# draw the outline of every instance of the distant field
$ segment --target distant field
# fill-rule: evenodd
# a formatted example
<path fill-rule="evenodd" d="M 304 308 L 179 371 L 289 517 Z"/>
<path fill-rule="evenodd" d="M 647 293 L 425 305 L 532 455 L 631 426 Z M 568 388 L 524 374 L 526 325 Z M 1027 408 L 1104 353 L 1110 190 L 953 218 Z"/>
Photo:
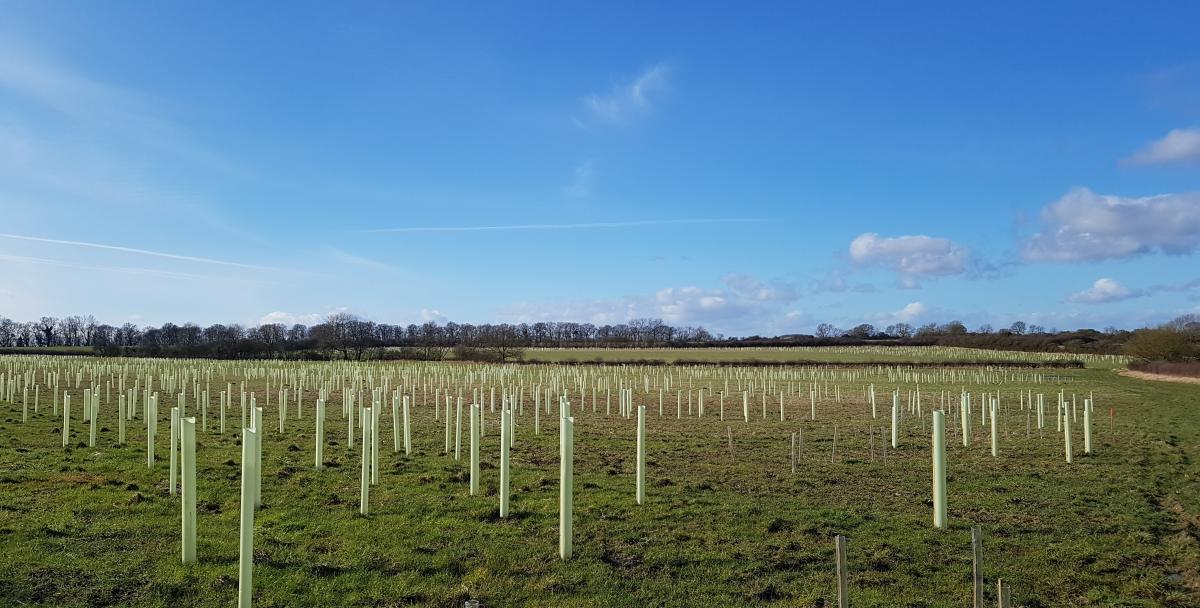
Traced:
<path fill-rule="evenodd" d="M 1084 362 L 1090 367 L 1111 367 L 1125 364 L 1127 358 L 1115 356 L 1080 355 L 1067 353 L 1034 353 L 934 346 L 917 347 L 853 346 L 849 347 L 775 347 L 753 348 L 616 348 L 583 349 L 565 348 L 533 348 L 525 350 L 525 360 L 546 362 L 587 361 L 615 362 L 640 360 L 733 362 L 738 361 L 764 361 L 775 362 L 790 361 L 847 362 L 913 362 L 996 361 L 1031 362 L 1069 360 L 1076 359 Z"/>
<path fill-rule="evenodd" d="M 552 363 L 565 362 L 601 362 L 606 363 L 637 362 L 778 363 L 785 362 L 852 363 L 902 363 L 1007 362 L 1028 363 L 1079 360 L 1091 368 L 1108 369 L 1128 365 L 1128 358 L 1123 356 L 1027 352 L 932 346 L 835 346 L 827 347 L 688 348 L 529 348 L 524 351 L 524 361 Z M 61 355 L 89 355 L 95 353 L 92 346 L 55 346 L 51 347 L 20 347 L 0 348 L 0 354 Z"/>
<path fill-rule="evenodd" d="M 0 354 L 64 354 L 75 355 L 90 354 L 94 352 L 94 348 L 90 346 L 57 346 L 43 347 L 37 346 L 35 347 L 0 347 Z"/>

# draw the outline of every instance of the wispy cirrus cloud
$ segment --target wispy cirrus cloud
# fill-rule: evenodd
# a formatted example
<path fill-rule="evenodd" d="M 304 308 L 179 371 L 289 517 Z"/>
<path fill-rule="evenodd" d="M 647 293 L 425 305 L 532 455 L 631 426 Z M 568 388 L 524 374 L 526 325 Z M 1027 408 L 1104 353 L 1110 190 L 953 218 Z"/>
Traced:
<path fill-rule="evenodd" d="M 581 199 L 590 197 L 594 188 L 596 177 L 596 162 L 592 159 L 588 159 L 575 167 L 572 172 L 571 181 L 565 186 L 563 192 L 566 197 L 576 199 Z"/>
<path fill-rule="evenodd" d="M 220 174 L 222 180 L 251 177 L 246 163 L 232 163 L 220 153 L 201 144 L 185 118 L 198 110 L 136 87 L 101 69 L 81 69 L 79 65 L 37 47 L 6 39 L 0 41 L 0 94 L 6 102 L 0 121 L 0 198 L 7 198 L 23 208 L 68 215 L 80 204 L 103 205 L 117 213 L 138 213 L 138 219 L 166 218 L 200 222 L 246 241 L 263 241 L 263 234 L 225 216 L 218 201 L 191 185 L 183 187 L 165 176 Z M 160 165 L 172 165 L 169 171 L 159 170 Z"/>
<path fill-rule="evenodd" d="M 83 75 L 49 59 L 44 54 L 10 43 L 0 46 L 0 87 L 35 102 L 86 123 L 111 128 L 136 124 L 142 127 L 162 126 L 163 122 L 151 118 L 149 109 L 153 104 L 148 97 L 127 88 L 106 83 Z"/>
<path fill-rule="evenodd" d="M 324 251 L 325 255 L 335 262 L 342 264 L 351 265 L 371 270 L 382 271 L 393 271 L 398 270 L 392 265 L 384 262 L 348 252 L 334 247 L 327 247 Z"/>
<path fill-rule="evenodd" d="M 83 127 L 137 146 L 168 153 L 192 163 L 229 174 L 245 174 L 244 168 L 233 164 L 220 156 L 195 144 L 190 132 L 177 117 L 187 114 L 184 108 L 168 100 L 125 85 L 94 77 L 31 47 L 7 42 L 0 44 L 0 88 L 58 113 L 76 127 Z"/>
<path fill-rule="evenodd" d="M 669 69 L 665 64 L 659 63 L 643 71 L 631 81 L 614 86 L 611 91 L 601 94 L 596 93 L 586 96 L 582 103 L 586 114 L 584 118 L 575 118 L 576 123 L 585 127 L 594 124 L 603 124 L 614 125 L 626 123 L 637 117 L 644 116 L 652 110 L 654 98 L 669 87 Z"/>
<path fill-rule="evenodd" d="M 1197 116 L 1200 108 L 1200 61 L 1191 61 L 1170 66 L 1151 72 L 1145 80 L 1152 105 L 1190 116 Z"/>
<path fill-rule="evenodd" d="M 469 232 L 492 231 L 541 230 L 604 229 L 627 228 L 670 225 L 693 224 L 727 224 L 768 222 L 772 220 L 757 218 L 712 218 L 706 219 L 636 220 L 632 221 L 548 224 L 517 224 L 474 226 L 435 226 L 370 229 L 358 230 L 362 233 L 397 233 L 420 232 Z"/>

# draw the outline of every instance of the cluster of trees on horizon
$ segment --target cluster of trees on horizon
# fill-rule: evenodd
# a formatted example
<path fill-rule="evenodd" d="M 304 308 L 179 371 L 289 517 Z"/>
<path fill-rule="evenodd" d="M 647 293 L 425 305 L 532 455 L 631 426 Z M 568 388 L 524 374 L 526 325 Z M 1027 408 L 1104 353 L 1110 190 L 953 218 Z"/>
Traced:
<path fill-rule="evenodd" d="M 91 347 L 97 353 L 110 355 L 233 358 L 339 358 L 356 360 L 390 358 L 437 360 L 448 358 L 503 361 L 520 358 L 525 347 L 712 347 L 857 345 L 864 344 L 933 345 L 1033 351 L 1124 354 L 1146 359 L 1176 361 L 1200 358 L 1200 315 L 1183 315 L 1161 326 L 1130 331 L 1113 328 L 1060 331 L 1018 321 L 1000 330 L 986 324 L 972 331 L 959 321 L 917 326 L 899 322 L 880 329 L 868 323 L 843 330 L 825 322 L 817 326 L 815 334 L 731 337 L 711 333 L 702 327 L 674 327 L 658 319 L 637 319 L 614 325 L 566 322 L 480 324 L 434 323 L 399 325 L 372 322 L 348 313 L 333 313 L 316 325 L 268 323 L 252 327 L 218 324 L 203 327 L 190 323 L 140 327 L 129 322 L 119 326 L 98 323 L 92 315 L 57 318 L 48 316 L 26 323 L 0 317 L 0 348 Z"/>

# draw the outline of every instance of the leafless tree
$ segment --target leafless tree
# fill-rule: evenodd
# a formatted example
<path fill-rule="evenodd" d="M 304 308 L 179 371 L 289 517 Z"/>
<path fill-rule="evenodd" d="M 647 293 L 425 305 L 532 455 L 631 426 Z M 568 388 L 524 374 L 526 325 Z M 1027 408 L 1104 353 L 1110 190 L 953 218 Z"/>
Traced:
<path fill-rule="evenodd" d="M 55 341 L 55 337 L 58 324 L 58 319 L 48 316 L 44 316 L 39 319 L 37 326 L 39 334 L 39 339 L 42 346 L 53 346 Z"/>
<path fill-rule="evenodd" d="M 837 329 L 832 324 L 826 323 L 821 323 L 816 328 L 816 337 L 821 338 L 830 338 L 837 335 Z"/>

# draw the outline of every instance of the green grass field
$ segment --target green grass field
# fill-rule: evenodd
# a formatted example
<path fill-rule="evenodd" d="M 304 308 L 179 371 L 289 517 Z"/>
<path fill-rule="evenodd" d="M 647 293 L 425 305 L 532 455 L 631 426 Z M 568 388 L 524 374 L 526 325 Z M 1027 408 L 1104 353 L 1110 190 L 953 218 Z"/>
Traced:
<path fill-rule="evenodd" d="M 255 604 L 261 606 L 458 606 L 473 597 L 486 606 L 835 606 L 834 535 L 848 536 L 851 606 L 960 606 L 970 605 L 970 526 L 982 526 L 990 598 L 997 576 L 1010 583 L 1015 606 L 1200 606 L 1200 469 L 1200 387 L 1125 379 L 1107 369 L 1053 370 L 1053 383 L 1036 370 L 901 370 L 527 366 L 489 367 L 459 364 L 307 364 L 31 358 L 0 358 L 0 372 L 60 369 L 76 404 L 87 380 L 154 375 L 156 391 L 166 375 L 197 371 L 214 392 L 248 373 L 265 415 L 263 507 L 255 516 Z M 22 399 L 0 402 L 0 606 L 228 606 L 236 603 L 240 461 L 237 395 L 224 434 L 217 433 L 217 396 L 208 410 L 209 432 L 198 432 L 199 564 L 180 565 L 180 501 L 167 493 L 167 423 L 160 422 L 156 466 L 147 469 L 141 409 L 124 446 L 116 445 L 116 400 L 101 407 L 98 445 L 87 448 L 87 427 L 74 415 L 70 448 L 64 449 L 46 386 L 37 412 L 22 424 Z M 390 405 L 383 408 L 380 483 L 371 489 L 371 516 L 358 516 L 359 452 L 348 444 L 339 387 L 328 404 L 326 471 L 313 470 L 314 411 L 318 383 L 358 377 L 366 386 L 386 378 L 414 394 L 412 456 L 394 453 Z M 498 414 L 487 410 L 480 496 L 468 496 L 465 429 L 462 461 L 443 454 L 445 427 L 430 408 L 434 387 L 479 388 L 525 387 L 513 451 L 512 518 L 498 518 Z M 974 419 L 972 446 L 962 447 L 956 423 L 948 422 L 950 528 L 931 527 L 929 408 L 938 407 L 944 390 L 954 413 L 962 387 L 971 392 L 977 409 L 981 393 L 1001 391 L 1000 456 L 989 455 L 988 432 Z M 558 415 L 540 414 L 541 435 L 533 434 L 533 390 L 566 381 L 575 416 L 575 557 L 558 560 Z M 616 390 L 609 415 L 604 390 L 578 397 L 578 382 L 634 385 L 634 403 L 647 406 L 647 503 L 634 504 L 634 421 L 618 416 Z M 1082 413 L 1074 426 L 1075 462 L 1066 465 L 1053 414 L 1058 391 L 1096 398 L 1095 455 L 1083 456 Z M 893 388 L 900 388 L 903 410 L 919 381 L 923 414 L 905 416 L 900 449 L 883 451 Z M 305 381 L 302 418 L 291 412 L 284 433 L 278 432 L 277 380 Z M 1016 393 L 1028 390 L 1046 394 L 1048 430 L 1029 429 Z M 769 387 L 765 421 L 758 391 L 749 397 L 750 422 L 743 421 L 739 381 Z M 791 433 L 804 434 L 797 471 L 790 473 Z M 875 384 L 880 416 L 872 419 L 863 388 Z M 809 388 L 819 389 L 816 420 L 810 420 Z M 160 419 L 176 400 L 161 390 Z M 697 418 L 698 389 L 706 388 L 705 415 Z M 671 378 L 660 417 L 658 384 Z M 722 422 L 717 393 L 730 381 Z M 785 421 L 780 422 L 776 390 L 785 392 Z M 273 375 L 269 407 L 264 373 Z M 676 418 L 676 389 L 683 392 Z"/>

